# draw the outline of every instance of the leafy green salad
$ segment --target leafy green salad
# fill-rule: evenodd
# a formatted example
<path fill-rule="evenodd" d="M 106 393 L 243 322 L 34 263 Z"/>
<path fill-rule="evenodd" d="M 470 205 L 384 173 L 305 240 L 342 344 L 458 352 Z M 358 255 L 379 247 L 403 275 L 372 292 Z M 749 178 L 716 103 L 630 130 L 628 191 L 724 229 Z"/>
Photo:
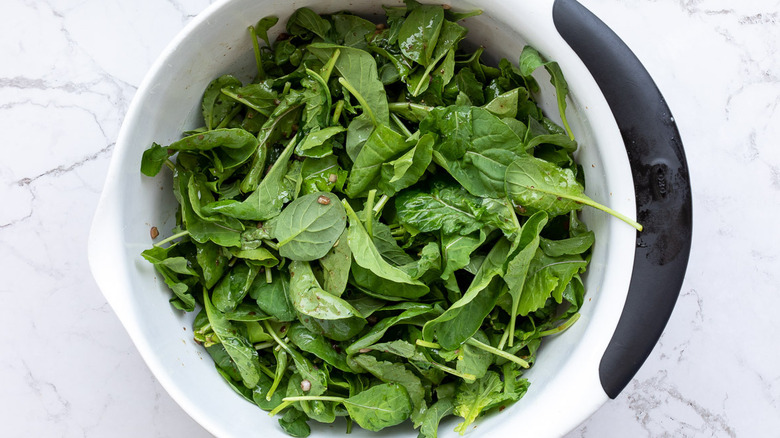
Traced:
<path fill-rule="evenodd" d="M 202 97 L 203 125 L 167 146 L 155 144 L 143 153 L 141 172 L 154 177 L 166 166 L 172 171 L 174 195 L 179 203 L 173 234 L 143 252 L 173 293 L 170 303 L 178 310 L 197 313 L 193 325 L 195 340 L 206 348 L 226 382 L 246 400 L 278 417 L 280 426 L 293 437 L 309 436 L 309 420 L 328 424 L 343 416 L 348 433 L 354 424 L 374 432 L 409 420 L 422 438 L 436 437 L 440 419 L 452 415 L 463 417 L 455 430 L 463 434 L 481 414 L 521 399 L 529 385 L 522 372 L 533 365 L 542 339 L 565 330 L 577 320 L 585 291 L 581 277 L 587 266 L 595 236 L 576 216 L 584 204 L 599 208 L 641 229 L 640 225 L 585 196 L 583 172 L 572 157 L 577 145 L 565 117 L 567 84 L 557 63 L 546 61 L 535 49 L 525 46 L 516 65 L 504 58 L 495 67 L 482 62 L 483 48 L 468 52 L 458 45 L 468 32 L 458 21 L 474 15 L 409 0 L 402 7 L 385 7 L 387 21 L 377 24 L 347 12 L 320 15 L 307 8 L 296 10 L 273 43 L 267 33 L 279 20 L 267 16 L 250 29 L 257 71 L 249 83 L 230 75 L 214 78 Z M 540 87 L 531 73 L 544 67 L 556 91 L 562 127 L 547 118 L 534 101 Z"/>

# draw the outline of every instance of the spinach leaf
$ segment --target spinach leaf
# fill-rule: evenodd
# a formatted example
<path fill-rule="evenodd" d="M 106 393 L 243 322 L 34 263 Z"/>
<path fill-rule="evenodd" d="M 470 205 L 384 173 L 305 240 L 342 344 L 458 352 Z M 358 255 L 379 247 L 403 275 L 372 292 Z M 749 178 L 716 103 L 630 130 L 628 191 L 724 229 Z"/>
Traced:
<path fill-rule="evenodd" d="M 431 132 L 442 139 L 434 147 L 433 160 L 442 167 L 466 189 L 475 196 L 499 198 L 503 197 L 505 190 L 503 181 L 507 166 L 523 154 L 522 139 L 503 121 L 485 109 L 476 107 L 452 106 L 432 110 L 420 124 L 421 133 Z"/>
<path fill-rule="evenodd" d="M 412 147 L 402 136 L 385 125 L 379 125 L 370 135 L 357 156 L 349 177 L 346 193 L 349 197 L 353 198 L 366 196 L 369 190 L 377 185 L 381 177 L 382 167 L 390 159 L 402 154 Z"/>
<path fill-rule="evenodd" d="M 323 320 L 343 319 L 353 317 L 362 317 L 356 309 L 345 301 L 323 290 L 319 285 L 308 263 L 309 262 L 293 261 L 289 268 L 291 277 L 289 295 L 293 306 L 299 314 Z"/>
<path fill-rule="evenodd" d="M 377 431 L 399 424 L 407 419 L 412 411 L 412 407 L 408 393 L 404 386 L 397 383 L 387 383 L 381 385 L 377 385 L 348 398 L 343 402 L 349 414 L 362 428 L 373 431 Z"/>
<path fill-rule="evenodd" d="M 403 54 L 409 58 L 424 66 L 428 66 L 431 62 L 432 57 L 441 31 L 444 20 L 444 12 L 441 7 L 432 5 L 422 5 L 413 9 L 406 18 L 400 28 L 398 36 L 398 44 Z"/>
<path fill-rule="evenodd" d="M 568 255 L 557 257 L 549 257 L 538 249 L 528 268 L 528 276 L 524 284 L 517 308 L 517 313 L 524 316 L 544 306 L 548 298 L 553 297 L 559 304 L 562 300 L 562 296 L 567 285 L 571 280 L 573 276 L 584 271 L 588 262 L 578 255 Z"/>
<path fill-rule="evenodd" d="M 383 361 L 379 361 L 371 355 L 361 354 L 353 358 L 355 363 L 365 370 L 373 375 L 384 383 L 395 383 L 405 387 L 412 404 L 411 420 L 418 428 L 427 407 L 425 400 L 425 391 L 419 378 L 402 364 Z"/>
<path fill-rule="evenodd" d="M 346 227 L 346 216 L 343 206 L 337 196 L 329 192 L 316 192 L 300 197 L 292 202 L 280 213 L 275 222 L 273 237 L 278 240 L 279 253 L 282 257 L 298 261 L 311 261 L 324 257 L 333 246 Z"/>
<path fill-rule="evenodd" d="M 222 123 L 224 119 L 228 116 L 236 105 L 234 101 L 227 99 L 222 95 L 221 90 L 227 88 L 237 88 L 242 86 L 241 81 L 230 75 L 223 75 L 212 81 L 206 89 L 202 101 L 202 112 L 206 125 L 207 130 L 212 130 Z"/>
<path fill-rule="evenodd" d="M 224 313 L 233 311 L 246 295 L 258 272 L 258 268 L 245 263 L 237 263 L 228 273 L 216 286 L 212 294 L 212 302 L 215 308 Z"/>
<path fill-rule="evenodd" d="M 423 296 L 429 292 L 429 287 L 423 283 L 410 277 L 407 273 L 389 264 L 382 258 L 373 242 L 355 213 L 348 204 L 344 203 L 350 223 L 348 230 L 348 243 L 353 255 L 355 263 L 353 267 L 353 276 L 356 271 L 356 267 L 362 268 L 380 279 L 386 280 L 398 286 L 391 288 L 385 288 L 384 295 L 389 297 L 408 298 L 417 298 Z"/>
<path fill-rule="evenodd" d="M 601 210 L 618 218 L 640 230 L 642 226 L 635 221 L 605 206 L 595 202 L 584 193 L 584 188 L 576 179 L 572 171 L 568 169 L 562 169 L 549 162 L 527 155 L 519 157 L 507 167 L 505 179 L 507 194 L 516 202 L 521 205 L 529 211 L 546 210 L 550 216 L 556 216 L 580 209 L 581 203 Z"/>
<path fill-rule="evenodd" d="M 419 434 L 417 438 L 437 438 L 437 434 L 440 421 L 445 417 L 449 415 L 453 412 L 455 404 L 453 398 L 439 398 L 436 402 L 427 409 L 422 420 L 422 423 Z"/>
<path fill-rule="evenodd" d="M 347 232 L 345 229 L 325 256 L 320 259 L 320 264 L 323 270 L 323 289 L 336 296 L 341 296 L 345 291 L 349 278 L 350 268 L 352 260 L 352 254 L 347 241 Z"/>
<path fill-rule="evenodd" d="M 288 330 L 288 335 L 292 343 L 302 350 L 308 353 L 313 354 L 332 366 L 345 372 L 353 372 L 348 366 L 346 360 L 346 355 L 342 352 L 337 351 L 331 342 L 320 335 L 312 332 L 299 323 L 293 323 Z"/>
<path fill-rule="evenodd" d="M 532 73 L 539 67 L 544 66 L 551 77 L 550 81 L 554 86 L 556 91 L 559 113 L 569 137 L 573 140 L 574 136 L 569 127 L 565 113 L 567 105 L 565 100 L 568 93 L 568 85 L 565 79 L 558 63 L 553 61 L 549 62 L 544 60 L 537 50 L 530 46 L 525 46 L 521 54 L 519 62 L 520 72 L 529 83 L 536 84 L 532 77 Z"/>
<path fill-rule="evenodd" d="M 306 423 L 308 418 L 304 412 L 293 409 L 289 409 L 285 413 L 278 421 L 280 425 L 289 436 L 296 437 L 302 437 L 304 438 L 309 436 L 311 432 L 310 426 Z"/>
<path fill-rule="evenodd" d="M 143 175 L 151 177 L 157 176 L 163 165 L 169 158 L 168 149 L 163 147 L 156 143 L 154 143 L 149 149 L 145 150 L 142 156 L 141 165 L 140 169 Z"/>
<path fill-rule="evenodd" d="M 270 284 L 264 276 L 256 276 L 254 281 L 249 289 L 248 294 L 257 304 L 262 311 L 272 316 L 279 321 L 285 322 L 295 320 L 297 316 L 293 307 L 289 299 L 289 274 L 283 270 L 273 274 Z"/>
<path fill-rule="evenodd" d="M 203 300 L 207 315 L 212 328 L 228 354 L 234 362 L 246 387 L 252 389 L 259 383 L 261 371 L 257 352 L 245 337 L 241 336 L 233 324 L 228 321 L 222 313 L 215 309 L 210 300 L 207 292 L 204 288 Z"/>
<path fill-rule="evenodd" d="M 398 192 L 414 184 L 421 178 L 431 162 L 433 151 L 434 139 L 431 134 L 425 134 L 417 141 L 416 145 L 395 160 L 383 162 L 381 166 L 381 174 L 377 186 L 383 193 L 392 196 Z M 366 150 L 365 146 L 361 152 Z"/>

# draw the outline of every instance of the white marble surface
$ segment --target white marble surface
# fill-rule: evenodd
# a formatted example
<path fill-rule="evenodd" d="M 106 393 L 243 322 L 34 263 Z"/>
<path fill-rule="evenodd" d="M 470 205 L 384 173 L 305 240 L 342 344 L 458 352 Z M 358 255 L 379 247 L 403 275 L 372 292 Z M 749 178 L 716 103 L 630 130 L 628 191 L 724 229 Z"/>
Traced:
<path fill-rule="evenodd" d="M 0 435 L 10 437 L 204 437 L 209 436 L 172 401 L 146 367 L 91 278 L 86 261 L 86 237 L 120 124 L 138 84 L 160 51 L 182 26 L 209 4 L 210 0 L 4 0 L 0 24 L 0 131 L 5 134 L 0 161 L 0 325 Z M 645 64 L 669 102 L 683 137 L 693 179 L 695 235 L 688 275 L 665 334 L 635 379 L 618 398 L 607 403 L 568 437 L 776 437 L 780 428 L 780 349 L 775 330 L 780 299 L 780 236 L 775 225 L 780 209 L 780 0 L 581 0 L 623 38 Z"/>

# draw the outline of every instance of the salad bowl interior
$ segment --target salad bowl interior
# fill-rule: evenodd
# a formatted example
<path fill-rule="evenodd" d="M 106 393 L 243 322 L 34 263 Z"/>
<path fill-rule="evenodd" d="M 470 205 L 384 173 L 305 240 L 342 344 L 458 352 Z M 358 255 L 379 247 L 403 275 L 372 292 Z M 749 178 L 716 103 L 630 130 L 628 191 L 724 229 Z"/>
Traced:
<path fill-rule="evenodd" d="M 152 179 L 139 173 L 142 152 L 154 142 L 166 145 L 180 138 L 181 132 L 201 126 L 200 98 L 209 81 L 228 72 L 244 80 L 251 79 L 255 67 L 248 27 L 264 16 L 277 15 L 280 23 L 269 31 L 272 39 L 282 31 L 285 20 L 295 9 L 306 6 L 320 13 L 347 10 L 372 19 L 384 16 L 380 3 L 369 0 L 335 1 L 232 0 L 219 2 L 195 19 L 167 48 L 140 87 L 121 130 L 90 237 L 90 264 L 97 282 L 155 376 L 178 403 L 207 430 L 219 437 L 253 436 L 260 433 L 268 437 L 287 436 L 267 414 L 235 394 L 217 372 L 209 355 L 193 340 L 191 328 L 195 313 L 182 313 L 168 304 L 170 293 L 152 266 L 139 255 L 151 245 L 150 228 L 155 227 L 166 237 L 175 225 L 177 204 L 172 193 L 170 172 L 164 171 Z M 532 382 L 527 394 L 518 402 L 478 420 L 468 436 L 514 436 L 520 432 L 527 436 L 560 436 L 578 425 L 608 399 L 598 380 L 598 363 L 615 329 L 631 280 L 635 232 L 631 227 L 599 211 L 585 207 L 581 217 L 596 236 L 591 263 L 585 278 L 586 296 L 579 321 L 567 331 L 544 341 L 535 365 L 524 375 Z M 619 130 L 605 100 L 592 76 L 555 30 L 550 15 L 552 1 L 508 2 L 497 0 L 474 2 L 455 0 L 450 6 L 457 10 L 481 9 L 483 13 L 462 22 L 469 30 L 466 45 L 483 46 L 490 61 L 505 57 L 515 62 L 527 43 L 560 64 L 569 84 L 568 119 L 579 144 L 577 159 L 585 171 L 588 196 L 616 210 L 633 216 L 636 206 L 630 168 Z M 542 91 L 538 101 L 548 117 L 559 122 L 555 91 L 544 71 L 537 72 Z M 417 436 L 407 424 L 376 433 L 356 428 L 351 436 Z M 343 436 L 344 423 L 329 425 L 312 424 L 312 436 Z M 438 434 L 443 437 L 454 437 L 455 419 L 443 422 Z"/>

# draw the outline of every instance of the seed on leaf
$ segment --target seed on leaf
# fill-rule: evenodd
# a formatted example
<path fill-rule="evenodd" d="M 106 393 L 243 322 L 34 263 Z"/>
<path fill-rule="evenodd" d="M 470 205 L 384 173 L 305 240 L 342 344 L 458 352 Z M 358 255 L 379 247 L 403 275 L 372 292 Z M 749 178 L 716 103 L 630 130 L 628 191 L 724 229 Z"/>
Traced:
<path fill-rule="evenodd" d="M 317 201 L 319 204 L 326 205 L 330 204 L 331 200 L 326 196 L 322 195 L 318 197 Z"/>
<path fill-rule="evenodd" d="M 311 390 L 311 386 L 312 386 L 311 382 L 308 380 L 302 380 L 300 385 L 303 392 L 307 392 Z"/>

